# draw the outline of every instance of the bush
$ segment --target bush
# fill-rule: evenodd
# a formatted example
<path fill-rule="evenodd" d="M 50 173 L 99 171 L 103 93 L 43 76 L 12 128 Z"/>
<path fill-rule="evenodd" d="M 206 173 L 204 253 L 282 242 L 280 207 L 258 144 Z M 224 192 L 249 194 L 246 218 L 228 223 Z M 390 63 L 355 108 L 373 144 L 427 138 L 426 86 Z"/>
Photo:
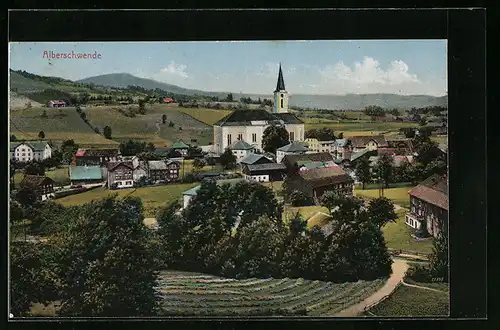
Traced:
<path fill-rule="evenodd" d="M 304 206 L 308 204 L 308 199 L 306 195 L 301 191 L 297 190 L 293 190 L 289 196 L 289 201 L 292 205 L 293 206 Z"/>
<path fill-rule="evenodd" d="M 422 283 L 430 282 L 431 280 L 430 272 L 428 268 L 424 266 L 416 265 L 411 267 L 410 267 L 406 274 L 406 277 L 417 282 L 424 282 Z"/>
<path fill-rule="evenodd" d="M 199 180 L 198 176 L 191 173 L 189 173 L 185 175 L 184 176 L 180 181 L 183 183 L 192 183 L 198 181 L 200 181 Z"/>

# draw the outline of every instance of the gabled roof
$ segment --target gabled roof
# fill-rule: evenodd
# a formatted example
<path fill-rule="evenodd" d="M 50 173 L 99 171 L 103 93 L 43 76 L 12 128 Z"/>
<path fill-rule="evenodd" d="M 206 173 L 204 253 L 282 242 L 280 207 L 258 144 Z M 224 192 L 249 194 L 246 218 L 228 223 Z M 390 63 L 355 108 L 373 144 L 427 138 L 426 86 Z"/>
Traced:
<path fill-rule="evenodd" d="M 410 196 L 413 196 L 429 203 L 437 206 L 443 209 L 447 210 L 449 209 L 448 202 L 448 184 L 446 176 L 440 176 L 435 174 L 424 181 L 409 191 Z"/>
<path fill-rule="evenodd" d="M 257 162 L 273 163 L 272 162 L 272 161 L 268 159 L 268 158 L 261 154 L 257 154 L 251 153 L 244 158 L 239 162 L 242 164 L 254 164 Z"/>
<path fill-rule="evenodd" d="M 333 184 L 346 183 L 351 183 L 355 181 L 340 167 L 330 167 L 328 168 L 319 168 L 302 171 L 299 171 L 299 176 L 305 181 L 312 187 L 317 187 L 329 185 Z"/>
<path fill-rule="evenodd" d="M 114 171 L 118 166 L 122 165 L 132 170 L 134 169 L 134 166 L 132 162 L 130 161 L 120 161 L 116 162 L 109 162 L 107 166 L 108 171 Z"/>
<path fill-rule="evenodd" d="M 308 151 L 308 148 L 303 145 L 303 143 L 298 142 L 294 141 L 294 142 L 288 144 L 284 146 L 277 149 L 277 151 L 288 152 L 303 152 Z"/>
<path fill-rule="evenodd" d="M 232 112 L 224 117 L 214 124 L 216 126 L 248 126 L 252 125 L 252 122 L 257 122 L 261 125 L 280 124 L 303 124 L 294 114 L 290 113 L 271 113 L 265 110 L 261 109 L 239 109 Z"/>
<path fill-rule="evenodd" d="M 84 149 L 83 156 L 90 157 L 116 157 L 120 155 L 120 150 L 116 148 L 108 148 L 104 149 Z M 83 149 L 79 149 L 80 152 Z M 79 153 L 78 151 L 77 154 Z"/>
<path fill-rule="evenodd" d="M 388 146 L 388 142 L 386 140 L 384 135 L 374 135 L 372 136 L 355 136 L 349 137 L 349 139 L 354 147 L 360 148 L 364 147 L 372 140 L 376 142 L 378 147 L 381 147 Z"/>
<path fill-rule="evenodd" d="M 148 160 L 147 165 L 150 170 L 167 170 L 167 164 L 165 161 L 161 161 L 157 160 L 155 161 L 149 161 Z"/>
<path fill-rule="evenodd" d="M 304 163 L 308 162 L 323 161 L 325 162 L 330 161 L 334 161 L 334 157 L 329 153 L 328 152 L 324 152 L 322 153 L 300 154 L 290 154 L 285 156 L 282 161 L 287 167 L 292 166 L 300 161 L 303 161 Z"/>
<path fill-rule="evenodd" d="M 240 141 L 237 141 L 230 146 L 229 149 L 234 150 L 249 150 L 255 148 L 246 142 L 242 140 L 238 140 Z"/>
<path fill-rule="evenodd" d="M 171 147 L 173 149 L 188 149 L 189 147 L 188 145 L 181 140 L 178 140 L 174 142 Z"/>
<path fill-rule="evenodd" d="M 102 169 L 98 166 L 77 166 L 75 167 L 69 167 L 69 171 L 70 179 L 71 181 L 76 180 L 99 180 L 103 178 L 101 170 Z"/>
<path fill-rule="evenodd" d="M 26 186 L 35 188 L 41 185 L 48 184 L 52 183 L 52 184 L 56 183 L 52 179 L 46 176 L 30 175 L 25 175 L 21 182 L 20 181 L 20 186 Z"/>
<path fill-rule="evenodd" d="M 351 155 L 351 161 L 354 161 L 368 154 L 375 154 L 376 152 L 377 151 L 366 149 L 365 149 Z"/>
<path fill-rule="evenodd" d="M 265 163 L 267 164 L 262 164 L 246 165 L 246 170 L 247 168 L 249 172 L 256 172 L 275 171 L 284 171 L 286 170 L 286 166 L 284 164 L 280 163 Z"/>
<path fill-rule="evenodd" d="M 338 165 L 333 160 L 331 161 L 316 161 L 312 162 L 308 161 L 299 161 L 296 163 L 300 166 L 303 166 L 303 168 L 310 169 L 321 168 L 334 167 L 338 167 Z"/>
<path fill-rule="evenodd" d="M 21 142 L 23 141 L 18 141 L 16 142 L 10 142 L 10 151 L 14 151 L 18 146 L 22 144 L 26 145 L 30 147 L 35 151 L 44 151 L 48 143 L 44 141 L 27 141 Z"/>

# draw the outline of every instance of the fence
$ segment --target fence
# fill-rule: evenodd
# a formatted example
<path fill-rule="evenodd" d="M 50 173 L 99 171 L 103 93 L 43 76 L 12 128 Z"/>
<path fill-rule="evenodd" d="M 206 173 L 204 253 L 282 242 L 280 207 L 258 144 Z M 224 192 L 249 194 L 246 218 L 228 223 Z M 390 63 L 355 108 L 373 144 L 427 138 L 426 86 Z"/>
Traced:
<path fill-rule="evenodd" d="M 426 253 L 411 251 L 404 250 L 400 250 L 389 248 L 388 249 L 389 253 L 390 253 L 397 256 L 398 255 L 404 254 L 413 255 L 419 256 L 427 258 L 430 256 L 430 253 Z"/>

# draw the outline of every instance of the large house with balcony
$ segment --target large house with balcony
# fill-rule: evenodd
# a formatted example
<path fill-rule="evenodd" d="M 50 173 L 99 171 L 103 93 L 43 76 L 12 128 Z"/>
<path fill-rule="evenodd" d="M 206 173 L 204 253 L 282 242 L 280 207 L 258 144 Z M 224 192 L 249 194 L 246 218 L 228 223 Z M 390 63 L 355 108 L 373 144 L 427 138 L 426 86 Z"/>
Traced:
<path fill-rule="evenodd" d="M 121 154 L 119 148 L 95 149 L 87 149 L 81 148 L 77 150 L 77 151 L 73 159 L 73 166 L 97 166 L 106 167 L 108 162 L 118 162 Z"/>
<path fill-rule="evenodd" d="M 271 112 L 261 109 L 247 109 L 235 110 L 214 124 L 213 150 L 217 154 L 221 154 L 236 141 L 244 141 L 257 150 L 263 151 L 262 142 L 263 133 L 266 128 L 272 125 L 283 125 L 288 132 L 290 142 L 297 141 L 303 141 L 305 132 L 304 123 L 292 113 L 288 110 L 288 93 L 285 88 L 282 70 L 280 65 L 277 86 L 274 92 L 274 105 Z"/>
<path fill-rule="evenodd" d="M 55 182 L 50 178 L 45 176 L 31 175 L 25 175 L 20 184 L 21 188 L 25 187 L 33 190 L 36 196 L 39 201 L 44 201 L 53 197 L 54 197 L 54 188 Z"/>
<path fill-rule="evenodd" d="M 410 199 L 410 211 L 406 215 L 406 224 L 416 229 L 424 229 L 420 227 L 425 225 L 428 233 L 436 237 L 441 227 L 447 233 L 449 204 L 448 203 L 448 184 L 446 176 L 433 175 L 409 191 Z"/>
<path fill-rule="evenodd" d="M 116 162 L 109 162 L 107 165 L 107 184 L 108 188 L 113 189 L 130 188 L 134 186 L 134 180 L 133 176 L 134 166 L 131 161 L 120 161 Z"/>
<path fill-rule="evenodd" d="M 52 149 L 48 143 L 44 141 L 26 141 L 22 142 L 10 142 L 10 159 L 20 162 L 29 162 L 34 160 L 42 161 L 51 157 L 52 155 Z"/>

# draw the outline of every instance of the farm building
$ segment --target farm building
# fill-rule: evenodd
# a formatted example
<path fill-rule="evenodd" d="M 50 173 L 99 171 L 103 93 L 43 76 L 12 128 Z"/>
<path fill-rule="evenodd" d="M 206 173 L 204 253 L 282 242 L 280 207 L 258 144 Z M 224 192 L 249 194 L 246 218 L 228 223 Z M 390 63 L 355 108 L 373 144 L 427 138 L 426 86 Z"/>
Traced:
<path fill-rule="evenodd" d="M 52 155 L 52 149 L 48 143 L 43 141 L 26 141 L 24 142 L 10 142 L 10 158 L 17 161 L 22 162 L 27 162 L 35 160 L 44 160 L 50 158 Z"/>
<path fill-rule="evenodd" d="M 333 153 L 335 150 L 335 140 L 327 141 L 319 141 L 318 139 L 314 138 L 308 138 L 304 140 L 308 147 L 308 152 L 314 153 L 327 152 Z"/>
<path fill-rule="evenodd" d="M 287 155 L 283 158 L 281 162 L 287 167 L 287 171 L 289 175 L 293 175 L 297 173 L 300 167 L 305 164 L 316 162 L 334 162 L 334 157 L 329 153 L 315 153 L 309 154 L 293 154 Z"/>
<path fill-rule="evenodd" d="M 261 154 L 257 154 L 251 153 L 244 158 L 240 160 L 240 165 L 248 165 L 265 164 L 274 163 L 272 160 Z"/>
<path fill-rule="evenodd" d="M 214 124 L 214 153 L 221 154 L 235 141 L 242 140 L 250 144 L 257 150 L 262 151 L 262 138 L 265 129 L 271 125 L 284 125 L 289 135 L 289 141 L 303 141 L 305 132 L 304 127 L 304 123 L 292 113 L 288 111 L 288 92 L 286 91 L 281 66 L 278 75 L 278 80 L 274 94 L 274 106 L 272 112 L 261 109 L 247 109 L 235 110 Z"/>
<path fill-rule="evenodd" d="M 120 154 L 120 150 L 118 148 L 98 149 L 87 149 L 79 148 L 74 157 L 73 165 L 80 166 L 101 166 L 105 167 L 108 162 L 115 162 L 119 161 Z"/>
<path fill-rule="evenodd" d="M 276 157 L 277 163 L 280 163 L 286 155 L 293 155 L 302 154 L 306 153 L 309 150 L 303 143 L 295 141 L 277 149 L 276 153 Z"/>
<path fill-rule="evenodd" d="M 97 166 L 79 166 L 73 167 L 69 166 L 69 174 L 70 180 L 72 185 L 88 184 L 99 183 L 104 181 L 103 174 L 101 170 L 101 167 Z"/>
<path fill-rule="evenodd" d="M 169 160 L 165 161 L 147 161 L 148 176 L 150 180 L 154 181 L 158 181 L 162 180 L 168 182 L 177 181 L 179 178 L 179 171 L 180 167 L 179 163 L 174 161 Z"/>
<path fill-rule="evenodd" d="M 372 150 L 376 150 L 379 148 L 387 148 L 389 145 L 384 135 L 376 135 L 372 136 L 356 136 L 348 137 L 352 147 L 352 152 L 356 153 L 365 149 Z"/>
<path fill-rule="evenodd" d="M 290 177 L 290 188 L 293 190 L 297 190 L 301 191 L 317 205 L 325 192 L 330 191 L 334 192 L 341 196 L 352 196 L 354 189 L 354 181 L 351 176 L 347 174 L 344 170 L 337 165 L 333 166 L 310 168 L 305 167 L 300 170 L 294 175 Z"/>
<path fill-rule="evenodd" d="M 448 216 L 448 184 L 446 176 L 433 175 L 409 191 L 410 199 L 410 211 L 406 215 L 406 224 L 416 229 L 421 229 L 422 225 L 425 225 L 428 233 L 434 236 L 438 235 L 441 226 L 447 232 Z"/>
<path fill-rule="evenodd" d="M 283 181 L 286 174 L 286 166 L 281 163 L 267 163 L 263 164 L 257 164 L 243 165 L 242 172 L 246 180 L 251 181 L 265 182 L 274 181 Z"/>
<path fill-rule="evenodd" d="M 55 182 L 50 178 L 45 176 L 31 175 L 25 175 L 20 184 L 20 188 L 26 187 L 32 189 L 35 193 L 38 199 L 42 201 L 46 200 L 54 196 L 54 188 Z"/>
<path fill-rule="evenodd" d="M 229 148 L 236 157 L 236 161 L 239 162 L 244 158 L 254 151 L 254 147 L 251 145 L 242 140 L 238 140 L 229 147 Z"/>
<path fill-rule="evenodd" d="M 172 144 L 171 149 L 178 152 L 183 156 L 186 156 L 189 148 L 189 145 L 188 145 L 181 140 L 177 140 L 179 141 L 176 141 Z"/>
<path fill-rule="evenodd" d="M 66 102 L 57 100 L 52 100 L 47 103 L 48 107 L 56 108 L 61 107 L 66 107 Z"/>
<path fill-rule="evenodd" d="M 129 188 L 134 186 L 133 176 L 133 172 L 134 168 L 133 163 L 129 161 L 119 162 L 109 162 L 107 165 L 108 178 L 107 183 L 108 188 L 112 189 L 113 188 Z"/>

